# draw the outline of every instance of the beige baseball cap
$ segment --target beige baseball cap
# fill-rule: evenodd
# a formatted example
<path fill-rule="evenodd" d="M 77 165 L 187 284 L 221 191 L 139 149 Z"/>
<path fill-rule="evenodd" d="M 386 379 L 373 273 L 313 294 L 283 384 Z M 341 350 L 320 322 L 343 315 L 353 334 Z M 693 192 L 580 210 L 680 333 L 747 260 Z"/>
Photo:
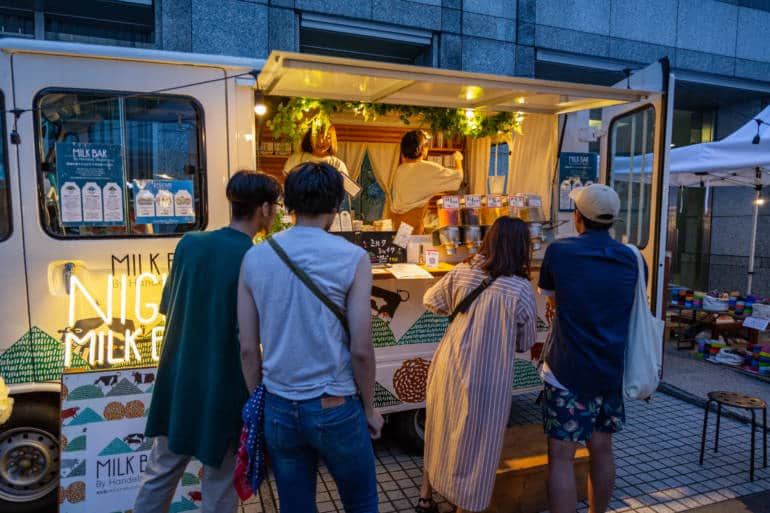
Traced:
<path fill-rule="evenodd" d="M 618 195 L 614 189 L 602 184 L 593 184 L 588 186 L 575 189 L 570 193 L 570 197 L 575 203 L 577 210 L 586 218 L 592 221 L 605 224 L 612 224 L 616 219 L 620 210 L 620 200 Z"/>

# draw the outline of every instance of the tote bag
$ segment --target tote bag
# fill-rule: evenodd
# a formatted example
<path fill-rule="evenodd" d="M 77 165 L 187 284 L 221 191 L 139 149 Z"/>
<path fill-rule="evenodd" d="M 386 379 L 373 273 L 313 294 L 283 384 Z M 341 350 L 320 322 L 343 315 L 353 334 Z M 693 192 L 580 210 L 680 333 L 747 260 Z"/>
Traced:
<path fill-rule="evenodd" d="M 648 307 L 643 259 L 639 251 L 635 246 L 628 244 L 636 256 L 638 271 L 638 277 L 634 303 L 631 311 L 628 341 L 625 356 L 625 366 L 623 380 L 623 388 L 624 398 L 647 400 L 657 388 L 660 380 L 662 364 L 662 348 L 665 323 L 653 316 Z"/>

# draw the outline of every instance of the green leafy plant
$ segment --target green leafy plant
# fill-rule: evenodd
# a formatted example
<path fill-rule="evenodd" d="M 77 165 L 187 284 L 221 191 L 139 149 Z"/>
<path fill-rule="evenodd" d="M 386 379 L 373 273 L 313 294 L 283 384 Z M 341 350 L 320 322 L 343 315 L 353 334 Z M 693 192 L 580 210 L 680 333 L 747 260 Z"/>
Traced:
<path fill-rule="evenodd" d="M 309 128 L 328 126 L 334 113 L 350 112 L 366 121 L 373 121 L 378 117 L 392 113 L 397 114 L 402 122 L 407 126 L 417 119 L 419 127 L 427 126 L 433 131 L 444 131 L 450 136 L 460 135 L 475 138 L 494 136 L 503 133 L 515 132 L 520 134 L 524 117 L 521 112 L 508 112 L 490 113 L 450 108 L 397 105 L 304 98 L 290 98 L 278 104 L 272 118 L 266 122 L 272 133 L 274 139 L 283 139 L 293 142 L 300 140 Z"/>

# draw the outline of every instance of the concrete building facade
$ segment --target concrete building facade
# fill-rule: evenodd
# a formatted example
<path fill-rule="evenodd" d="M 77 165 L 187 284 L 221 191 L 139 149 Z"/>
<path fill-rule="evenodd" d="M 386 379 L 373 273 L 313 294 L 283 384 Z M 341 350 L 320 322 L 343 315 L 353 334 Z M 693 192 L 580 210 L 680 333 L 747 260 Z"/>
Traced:
<path fill-rule="evenodd" d="M 605 84 L 621 81 L 624 69 L 636 69 L 667 56 L 677 79 L 673 141 L 677 146 L 720 139 L 748 121 L 770 101 L 770 0 L 122 0 L 81 2 L 57 0 L 0 0 L 0 34 L 103 42 L 181 51 L 265 58 L 273 49 L 347 56 L 470 71 Z M 699 240 L 674 237 L 674 277 L 695 288 L 745 288 L 752 190 L 718 189 L 712 192 L 709 212 L 692 199 L 685 209 L 672 205 L 673 230 L 686 230 Z M 755 290 L 770 295 L 770 259 L 758 259 Z M 760 217 L 760 257 L 770 244 L 770 209 Z M 674 200 L 703 193 L 671 193 Z M 119 29 L 110 42 L 110 22 Z M 588 150 L 578 144 L 570 150 Z M 86 23 L 89 16 L 99 22 Z M 588 123 L 588 112 L 580 122 Z"/>

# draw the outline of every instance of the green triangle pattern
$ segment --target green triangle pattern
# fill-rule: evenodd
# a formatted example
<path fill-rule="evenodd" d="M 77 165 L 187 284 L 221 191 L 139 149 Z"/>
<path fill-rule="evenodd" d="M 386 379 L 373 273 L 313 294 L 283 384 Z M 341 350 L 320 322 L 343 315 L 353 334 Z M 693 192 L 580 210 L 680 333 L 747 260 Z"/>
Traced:
<path fill-rule="evenodd" d="M 182 477 L 181 483 L 183 487 L 191 486 L 200 484 L 200 481 L 197 476 L 189 472 L 185 472 Z"/>
<path fill-rule="evenodd" d="M 63 345 L 38 327 L 34 327 L 11 345 L 0 357 L 0 373 L 8 384 L 42 381 L 59 381 L 63 368 L 64 352 Z M 84 368 L 88 365 L 77 355 L 73 355 L 73 368 Z"/>
<path fill-rule="evenodd" d="M 64 450 L 66 452 L 73 452 L 82 451 L 86 450 L 86 436 L 82 435 L 69 442 Z"/>
<path fill-rule="evenodd" d="M 532 362 L 520 359 L 515 359 L 514 381 L 513 390 L 532 388 L 542 386 L 542 382 L 535 365 Z"/>
<path fill-rule="evenodd" d="M 186 511 L 195 511 L 199 509 L 195 504 L 186 498 L 181 498 L 180 502 L 172 503 L 170 508 L 169 513 L 180 513 Z"/>
<path fill-rule="evenodd" d="M 372 316 L 372 339 L 375 348 L 379 347 L 396 346 L 397 342 L 389 324 L 379 317 L 376 316 Z"/>
<path fill-rule="evenodd" d="M 67 426 L 81 425 L 89 423 L 103 422 L 105 420 L 103 418 L 90 408 L 85 408 L 82 412 L 75 417 Z"/>
<path fill-rule="evenodd" d="M 85 400 L 90 399 L 100 398 L 104 397 L 104 395 L 99 387 L 95 385 L 84 385 L 75 389 L 69 393 L 67 397 L 67 401 Z"/>
<path fill-rule="evenodd" d="M 396 397 L 378 382 L 375 382 L 375 391 L 374 404 L 376 408 L 380 408 L 390 406 L 394 406 L 402 404 L 400 400 Z"/>
<path fill-rule="evenodd" d="M 81 477 L 86 476 L 86 460 L 84 459 L 74 468 L 71 471 L 68 475 L 67 478 L 77 477 Z"/>
<path fill-rule="evenodd" d="M 448 326 L 449 322 L 448 317 L 435 315 L 431 312 L 425 311 L 401 338 L 398 342 L 399 345 L 430 343 L 438 343 L 442 338 Z"/>
<path fill-rule="evenodd" d="M 105 395 L 108 397 L 128 395 L 139 395 L 144 393 L 133 383 L 131 383 L 128 379 L 124 378 L 119 382 Z"/>
<path fill-rule="evenodd" d="M 114 438 L 99 454 L 99 456 L 110 456 L 114 455 L 132 453 L 133 451 L 124 441 L 118 438 Z"/>

